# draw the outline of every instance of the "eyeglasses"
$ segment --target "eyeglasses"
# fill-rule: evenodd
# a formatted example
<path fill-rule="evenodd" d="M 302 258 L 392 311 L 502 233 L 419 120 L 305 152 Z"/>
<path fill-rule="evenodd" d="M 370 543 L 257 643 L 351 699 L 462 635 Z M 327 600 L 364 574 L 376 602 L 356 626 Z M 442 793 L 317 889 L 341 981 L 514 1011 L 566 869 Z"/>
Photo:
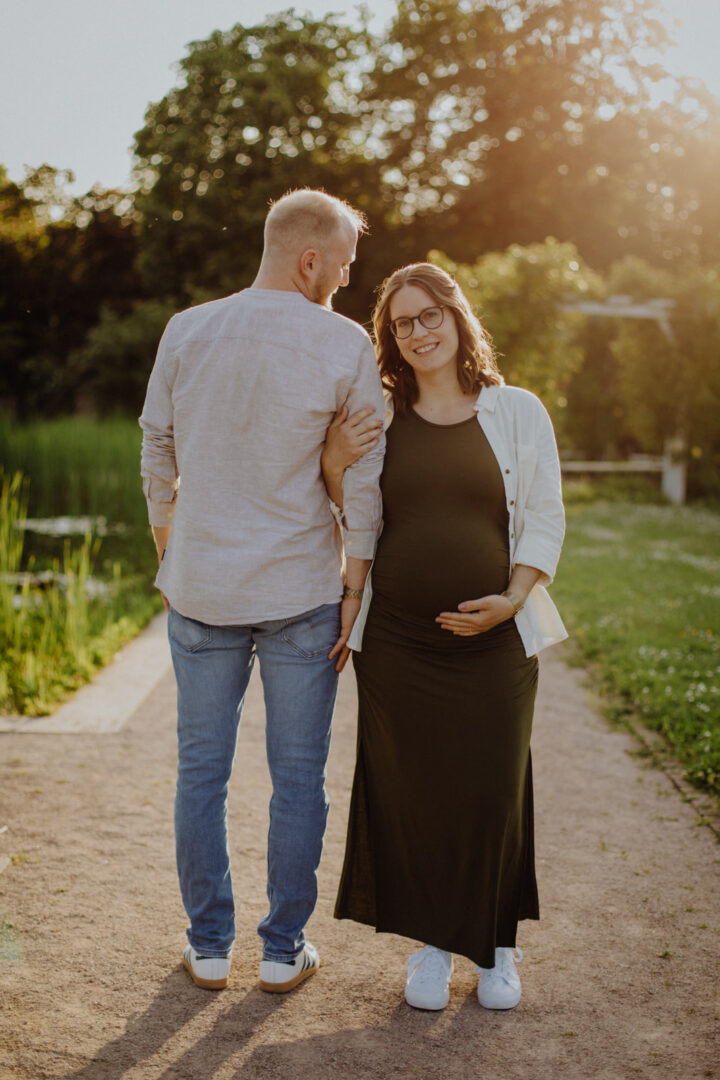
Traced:
<path fill-rule="evenodd" d="M 424 329 L 434 330 L 442 325 L 444 317 L 444 305 L 436 305 L 424 309 L 415 317 L 403 316 L 390 321 L 389 326 L 392 333 L 397 339 L 405 339 L 411 336 L 416 319 Z"/>

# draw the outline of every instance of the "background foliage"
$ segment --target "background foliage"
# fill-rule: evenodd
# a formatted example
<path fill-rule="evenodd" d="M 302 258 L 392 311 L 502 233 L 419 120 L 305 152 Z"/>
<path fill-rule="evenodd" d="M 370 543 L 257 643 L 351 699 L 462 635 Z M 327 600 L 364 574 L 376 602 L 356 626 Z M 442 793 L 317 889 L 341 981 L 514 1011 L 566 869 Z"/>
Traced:
<path fill-rule="evenodd" d="M 513 245 L 504 252 L 489 252 L 471 265 L 455 264 L 443 256 L 432 253 L 430 257 L 454 275 L 492 335 L 503 374 L 508 383 L 524 386 L 539 395 L 552 415 L 559 439 L 565 434 L 566 394 L 573 377 L 581 368 L 583 361 L 582 334 L 587 319 L 581 314 L 567 309 L 574 300 L 603 295 L 601 279 L 584 265 L 574 245 L 550 240 L 543 244 Z"/>
<path fill-rule="evenodd" d="M 137 414 L 162 326 L 172 311 L 249 285 L 258 263 L 267 203 L 292 186 L 322 186 L 362 207 L 371 221 L 371 236 L 362 241 L 350 288 L 337 297 L 338 310 L 367 323 L 376 285 L 396 266 L 440 249 L 483 314 L 499 346 L 505 377 L 537 389 L 553 413 L 564 449 L 591 458 L 659 448 L 664 435 L 683 430 L 691 446 L 694 491 L 717 491 L 718 313 L 720 306 L 720 205 L 714 194 L 720 155 L 720 103 L 696 80 L 675 80 L 674 99 L 656 104 L 652 87 L 668 73 L 637 58 L 662 48 L 666 35 L 654 0 L 398 0 L 396 18 L 381 37 L 336 15 L 320 20 L 285 10 L 254 26 L 240 24 L 192 44 L 179 65 L 179 80 L 148 110 L 135 141 L 136 185 L 132 192 L 93 190 L 76 199 L 64 192 L 69 175 L 44 164 L 14 184 L 0 171 L 0 402 L 23 418 L 64 414 L 79 409 Z M 586 318 L 559 308 L 569 300 L 618 294 L 674 300 L 675 342 L 669 344 L 652 323 Z"/>

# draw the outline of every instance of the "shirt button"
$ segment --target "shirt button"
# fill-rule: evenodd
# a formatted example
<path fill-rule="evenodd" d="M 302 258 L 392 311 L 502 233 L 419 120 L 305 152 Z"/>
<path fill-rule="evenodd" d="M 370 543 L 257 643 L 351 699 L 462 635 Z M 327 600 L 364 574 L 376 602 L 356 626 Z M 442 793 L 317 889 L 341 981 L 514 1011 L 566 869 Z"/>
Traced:
<path fill-rule="evenodd" d="M 510 469 L 506 469 L 505 472 L 507 474 L 511 473 L 510 472 Z"/>
<path fill-rule="evenodd" d="M 510 539 L 514 539 L 514 533 L 511 533 Z"/>
<path fill-rule="evenodd" d="M 511 500 L 509 504 L 511 506 L 515 505 L 514 504 L 514 500 Z"/>

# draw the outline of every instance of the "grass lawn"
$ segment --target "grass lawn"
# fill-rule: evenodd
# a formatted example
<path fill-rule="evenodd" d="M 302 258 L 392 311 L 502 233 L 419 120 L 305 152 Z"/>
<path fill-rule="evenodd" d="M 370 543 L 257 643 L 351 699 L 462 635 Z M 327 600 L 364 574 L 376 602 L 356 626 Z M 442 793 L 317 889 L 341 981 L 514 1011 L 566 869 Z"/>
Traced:
<path fill-rule="evenodd" d="M 617 719 L 637 715 L 647 727 L 662 733 L 693 784 L 720 797 L 720 513 L 706 508 L 645 504 L 627 501 L 575 501 L 569 497 L 566 545 L 552 592 L 583 661 L 588 661 L 600 690 L 607 695 L 609 712 Z"/>

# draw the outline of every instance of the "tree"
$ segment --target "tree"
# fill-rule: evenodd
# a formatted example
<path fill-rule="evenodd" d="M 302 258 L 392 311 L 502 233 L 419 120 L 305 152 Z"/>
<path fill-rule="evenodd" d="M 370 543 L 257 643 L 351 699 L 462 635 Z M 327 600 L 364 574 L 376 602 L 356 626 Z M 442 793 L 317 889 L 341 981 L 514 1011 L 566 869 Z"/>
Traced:
<path fill-rule="evenodd" d="M 72 174 L 44 166 L 30 171 L 19 185 L 0 177 L 0 277 L 4 282 L 0 294 L 0 396 L 13 405 L 21 416 L 35 412 L 54 413 L 72 410 L 77 389 L 66 361 L 71 351 L 81 345 L 90 327 L 96 322 L 103 301 L 110 300 L 121 311 L 141 290 L 134 268 L 136 246 L 131 203 L 126 194 L 96 189 L 77 200 L 64 192 L 64 184 L 72 181 Z"/>
<path fill-rule="evenodd" d="M 375 167 L 348 117 L 361 107 L 350 74 L 365 64 L 370 38 L 364 30 L 350 30 L 330 18 L 320 21 L 298 18 L 290 11 L 268 18 L 262 25 L 214 33 L 205 41 L 194 43 L 180 65 L 183 82 L 148 110 L 145 127 L 136 135 L 137 174 L 142 186 L 135 203 L 143 215 L 141 269 L 153 291 L 187 300 L 203 299 L 239 289 L 249 283 L 261 255 L 263 224 L 269 201 L 293 186 L 320 186 L 370 211 Z"/>
<path fill-rule="evenodd" d="M 618 362 L 618 377 L 621 402 L 643 447 L 650 452 L 661 452 L 666 439 L 680 432 L 686 440 L 690 466 L 690 490 L 720 493 L 720 369 L 717 359 L 720 354 L 720 267 L 687 269 L 681 276 L 657 269 L 636 258 L 630 258 L 612 267 L 608 285 L 612 292 L 631 295 L 636 299 L 671 299 L 675 305 L 670 317 L 674 340 L 669 340 L 655 322 L 625 319 L 619 322 L 611 348 Z"/>
<path fill-rule="evenodd" d="M 492 338 L 499 355 L 499 366 L 507 383 L 523 386 L 539 395 L 553 417 L 559 436 L 564 432 L 567 389 L 574 373 L 582 366 L 583 352 L 580 342 L 585 323 L 584 315 L 562 309 L 567 302 L 596 294 L 602 288 L 597 276 L 584 265 L 573 245 L 548 239 L 545 243 L 526 246 L 514 245 L 503 252 L 486 254 L 471 265 L 455 264 L 439 253 L 432 253 L 431 258 L 454 276 Z"/>
<path fill-rule="evenodd" d="M 143 300 L 134 304 L 131 311 L 120 314 L 112 307 L 105 305 L 95 326 L 91 329 L 83 346 L 72 354 L 68 366 L 72 382 L 90 397 L 95 407 L 104 413 L 122 411 L 137 415 L 141 410 L 158 343 L 166 324 L 177 309 L 173 301 Z"/>
<path fill-rule="evenodd" d="M 616 320 L 589 316 L 576 342 L 583 355 L 582 364 L 573 374 L 567 387 L 564 432 L 567 443 L 581 460 L 598 460 L 622 457 L 641 448 L 641 441 L 634 427 L 632 412 L 625 408 L 619 384 L 619 365 L 612 349 L 612 342 L 616 332 Z"/>
<path fill-rule="evenodd" d="M 101 379 L 103 398 L 110 392 L 98 349 L 115 331 L 128 348 L 124 359 L 114 350 L 116 365 L 147 364 L 155 335 L 150 298 L 165 312 L 234 291 L 250 284 L 259 260 L 268 201 L 292 187 L 319 186 L 348 199 L 369 214 L 372 235 L 362 241 L 349 288 L 338 294 L 338 309 L 366 324 L 375 287 L 395 266 L 422 259 L 440 244 L 450 260 L 473 268 L 487 252 L 498 252 L 482 269 L 530 291 L 533 250 L 551 292 L 548 235 L 559 238 L 551 258 L 570 242 L 583 277 L 583 259 L 602 271 L 629 252 L 651 265 L 687 269 L 720 263 L 720 203 L 713 197 L 720 158 L 720 103 L 693 80 L 678 81 L 675 100 L 652 108 L 651 83 L 667 74 L 658 64 L 643 66 L 637 56 L 664 43 L 665 29 L 655 16 L 658 0 L 399 0 L 396 18 L 382 39 L 330 17 L 320 21 L 286 11 L 249 28 L 239 25 L 192 44 L 180 63 L 180 83 L 150 109 L 136 139 L 137 193 L 95 191 L 75 200 L 64 191 L 67 175 L 45 165 L 15 185 L 0 174 L 0 394 L 26 412 L 70 409 L 84 378 Z M 539 379 L 540 352 L 531 362 L 532 340 L 550 343 L 553 331 L 539 305 L 537 336 L 526 322 L 513 338 L 511 291 L 498 296 L 498 340 L 508 333 L 506 362 L 544 390 L 557 417 L 558 399 L 570 395 L 575 405 L 564 435 L 595 449 L 624 435 L 615 385 L 617 361 L 607 351 L 607 332 L 594 323 L 568 341 L 570 367 L 585 349 L 586 363 L 568 384 L 567 371 Z M 600 393 L 613 422 L 580 425 L 576 420 Z"/>
<path fill-rule="evenodd" d="M 656 261 L 692 256 L 698 243 L 677 217 L 698 212 L 698 190 L 683 174 L 685 155 L 696 155 L 712 129 L 712 99 L 695 84 L 678 83 L 677 102 L 651 109 L 652 83 L 667 75 L 659 64 L 641 65 L 636 56 L 663 48 L 668 36 L 657 16 L 658 0 L 538 0 L 523 4 L 503 0 L 400 0 L 396 16 L 364 94 L 373 114 L 384 183 L 392 191 L 401 220 L 412 222 L 428 248 L 441 220 L 445 247 L 460 261 L 473 261 L 479 252 L 542 240 L 549 235 L 573 241 L 592 265 L 603 266 L 627 252 L 639 252 Z M 715 201 L 709 184 L 702 193 L 702 207 Z"/>
<path fill-rule="evenodd" d="M 720 125 L 718 103 L 693 82 L 677 82 L 677 101 L 651 109 L 652 83 L 668 75 L 659 64 L 642 64 L 636 57 L 666 43 L 664 24 L 657 18 L 659 0 L 399 0 L 396 18 L 383 39 L 342 25 L 333 17 L 320 21 L 285 12 L 249 29 L 240 25 L 193 44 L 180 66 L 182 83 L 150 109 L 135 142 L 141 191 L 135 203 L 143 213 L 141 265 L 147 287 L 154 295 L 174 295 L 180 304 L 209 298 L 248 285 L 259 259 L 267 201 L 293 186 L 323 186 L 366 209 L 373 225 L 350 289 L 339 298 L 340 309 L 365 321 L 374 284 L 400 262 L 421 259 L 439 243 L 457 261 L 472 262 L 484 251 L 543 241 L 549 234 L 575 243 L 583 257 L 600 268 L 630 251 L 660 263 L 720 254 L 720 233 L 708 166 L 699 185 L 684 166 L 717 142 Z"/>

